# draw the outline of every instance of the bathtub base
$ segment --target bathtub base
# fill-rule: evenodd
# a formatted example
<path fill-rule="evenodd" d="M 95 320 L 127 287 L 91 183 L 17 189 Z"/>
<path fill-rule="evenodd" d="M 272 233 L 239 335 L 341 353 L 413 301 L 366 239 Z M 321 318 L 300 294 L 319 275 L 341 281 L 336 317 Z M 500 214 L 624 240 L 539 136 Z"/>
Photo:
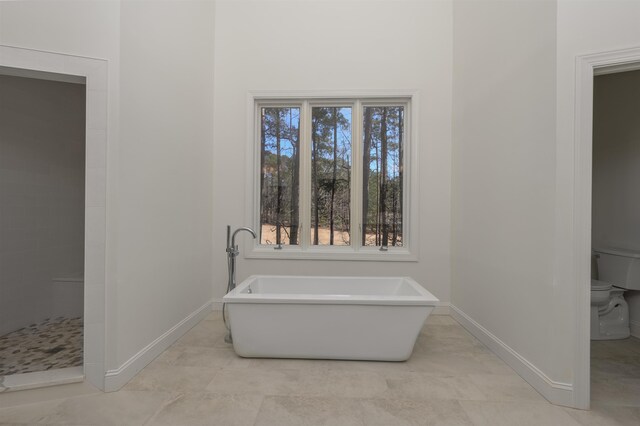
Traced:
<path fill-rule="evenodd" d="M 415 342 L 426 319 L 434 306 L 351 305 L 341 304 L 336 305 L 316 304 L 282 304 L 232 303 L 227 306 L 233 338 L 234 351 L 241 357 L 357 360 L 378 361 L 406 361 L 411 355 Z"/>

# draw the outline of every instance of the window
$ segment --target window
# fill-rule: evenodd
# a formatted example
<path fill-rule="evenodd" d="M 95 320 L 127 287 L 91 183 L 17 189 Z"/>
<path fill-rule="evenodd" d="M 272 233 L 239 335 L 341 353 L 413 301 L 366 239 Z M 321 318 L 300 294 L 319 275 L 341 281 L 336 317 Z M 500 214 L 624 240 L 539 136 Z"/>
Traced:
<path fill-rule="evenodd" d="M 255 126 L 251 141 L 255 156 L 252 174 L 254 201 L 252 216 L 259 233 L 258 243 L 250 257 L 364 259 L 413 260 L 407 235 L 411 188 L 409 174 L 411 145 L 409 121 L 412 96 L 396 98 L 252 98 L 255 109 Z"/>

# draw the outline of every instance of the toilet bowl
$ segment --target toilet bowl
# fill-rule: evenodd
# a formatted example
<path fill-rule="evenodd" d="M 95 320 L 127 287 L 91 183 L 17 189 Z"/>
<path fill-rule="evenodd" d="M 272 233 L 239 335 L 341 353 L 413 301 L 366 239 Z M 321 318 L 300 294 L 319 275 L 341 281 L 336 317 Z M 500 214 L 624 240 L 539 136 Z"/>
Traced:
<path fill-rule="evenodd" d="M 593 248 L 593 252 L 596 262 L 596 268 L 592 268 L 592 274 L 595 269 L 599 279 L 591 279 L 591 340 L 606 340 L 623 339 L 630 336 L 629 317 L 629 311 L 627 303 L 623 297 L 626 290 L 640 290 L 640 251 L 608 247 Z"/>
<path fill-rule="evenodd" d="M 611 284 L 598 280 L 592 279 L 591 282 L 591 306 L 600 306 L 608 303 L 610 298 L 610 294 L 612 286 Z"/>
<path fill-rule="evenodd" d="M 615 287 L 608 283 L 596 280 L 592 280 L 591 289 L 591 340 L 612 340 L 628 338 L 630 334 L 628 306 L 623 296 L 625 290 Z"/>

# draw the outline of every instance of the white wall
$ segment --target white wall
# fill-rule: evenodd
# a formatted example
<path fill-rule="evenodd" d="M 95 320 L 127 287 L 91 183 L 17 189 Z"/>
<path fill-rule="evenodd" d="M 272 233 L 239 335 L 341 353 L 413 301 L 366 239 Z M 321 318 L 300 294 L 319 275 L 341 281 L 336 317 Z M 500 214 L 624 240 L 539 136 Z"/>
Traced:
<path fill-rule="evenodd" d="M 123 363 L 133 354 L 211 299 L 212 216 L 213 195 L 212 180 L 213 101 L 213 4 L 206 1 L 136 2 L 122 2 L 121 16 L 120 117 L 118 208 L 118 364 Z"/>
<path fill-rule="evenodd" d="M 637 195 L 640 182 L 640 124 L 637 119 L 640 109 L 640 71 L 628 72 L 604 75 L 596 77 L 594 87 L 593 147 L 592 246 L 597 247 L 603 245 L 636 249 L 640 249 L 640 200 Z M 640 332 L 640 292 L 631 291 L 624 294 L 630 306 L 630 319 L 635 333 Z"/>
<path fill-rule="evenodd" d="M 107 113 L 109 118 L 107 161 L 107 240 L 106 301 L 107 333 L 105 345 L 107 370 L 116 370 L 137 353 L 208 301 L 211 297 L 212 147 L 213 121 L 213 36 L 214 4 L 207 1 L 128 2 L 106 1 L 0 2 L 0 44 L 104 59 L 108 61 L 109 96 Z"/>
<path fill-rule="evenodd" d="M 528 362 L 552 377 L 553 353 L 548 343 L 555 324 L 547 309 L 554 284 L 553 272 L 555 156 L 555 72 L 556 8 L 554 2 L 526 1 L 513 2 L 493 1 L 455 1 L 454 6 L 453 50 L 454 54 L 453 104 L 452 244 L 452 305 Z"/>
<path fill-rule="evenodd" d="M 214 192 L 216 199 L 214 210 L 214 297 L 221 298 L 226 288 L 225 228 L 228 223 L 234 227 L 246 225 L 247 209 L 246 201 L 247 117 L 247 93 L 253 90 L 322 90 L 413 89 L 419 91 L 419 198 L 420 206 L 419 230 L 414 237 L 419 243 L 419 262 L 377 262 L 238 259 L 238 281 L 254 273 L 364 275 L 410 275 L 445 302 L 449 301 L 450 144 L 451 66 L 451 2 L 379 2 L 273 1 L 259 1 L 219 1 L 216 9 L 215 122 L 226 124 L 215 128 L 214 165 Z M 247 247 L 253 242 L 244 234 L 239 245 Z"/>
<path fill-rule="evenodd" d="M 53 278 L 66 277 L 83 272 L 84 250 L 84 168 L 85 146 L 85 85 L 0 75 L 0 335 L 56 315 L 52 300 Z"/>

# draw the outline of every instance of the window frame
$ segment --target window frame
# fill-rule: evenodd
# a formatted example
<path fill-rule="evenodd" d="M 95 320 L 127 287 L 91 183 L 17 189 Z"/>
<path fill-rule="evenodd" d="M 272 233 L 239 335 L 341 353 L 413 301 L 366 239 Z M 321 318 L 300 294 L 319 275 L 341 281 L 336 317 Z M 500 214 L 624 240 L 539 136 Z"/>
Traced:
<path fill-rule="evenodd" d="M 246 258 L 266 259 L 370 260 L 375 261 L 418 261 L 418 238 L 411 238 L 418 235 L 418 171 L 417 116 L 418 106 L 417 91 L 392 91 L 342 91 L 338 92 L 292 91 L 269 91 L 249 92 L 247 99 L 247 137 L 246 220 L 255 229 L 260 230 L 260 136 L 261 132 L 260 109 L 266 107 L 300 107 L 300 113 L 300 195 L 299 245 L 282 245 L 280 249 L 273 245 L 263 245 L 256 239 L 244 252 Z M 379 246 L 364 246 L 360 244 L 362 213 L 362 115 L 364 106 L 393 106 L 405 106 L 403 164 L 405 171 L 403 182 L 403 247 L 388 246 L 387 250 L 381 250 Z M 311 245 L 311 218 L 311 139 L 310 130 L 312 107 L 348 106 L 352 107 L 351 140 L 351 217 L 358 220 L 351 223 L 351 244 L 347 246 Z"/>

